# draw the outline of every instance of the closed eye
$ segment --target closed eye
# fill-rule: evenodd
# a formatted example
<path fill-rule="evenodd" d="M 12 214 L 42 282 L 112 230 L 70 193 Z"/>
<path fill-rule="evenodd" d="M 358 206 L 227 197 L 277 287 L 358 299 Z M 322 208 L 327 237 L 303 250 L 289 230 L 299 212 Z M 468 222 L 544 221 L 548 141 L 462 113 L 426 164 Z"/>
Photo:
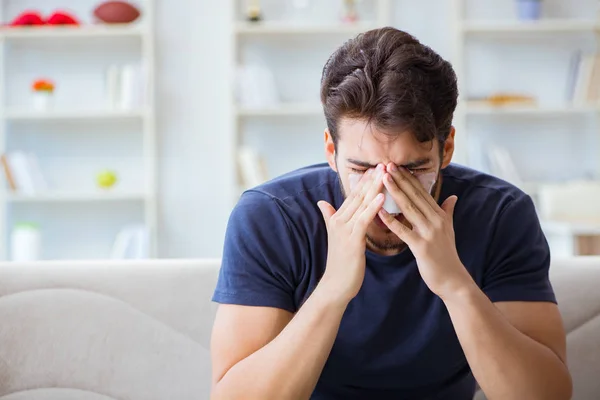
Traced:
<path fill-rule="evenodd" d="M 364 169 L 359 169 L 350 167 L 350 170 L 356 173 L 357 173 L 361 174 L 366 172 L 368 170 Z"/>

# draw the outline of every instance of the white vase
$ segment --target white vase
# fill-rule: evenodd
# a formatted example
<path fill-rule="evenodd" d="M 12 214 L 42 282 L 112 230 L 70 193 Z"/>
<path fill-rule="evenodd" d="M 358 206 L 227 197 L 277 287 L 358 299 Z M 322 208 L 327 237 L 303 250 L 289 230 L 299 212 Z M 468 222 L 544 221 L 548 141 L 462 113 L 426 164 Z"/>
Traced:
<path fill-rule="evenodd" d="M 41 237 L 39 229 L 36 224 L 28 223 L 18 223 L 11 232 L 11 261 L 21 262 L 36 261 L 41 258 Z"/>
<path fill-rule="evenodd" d="M 53 102 L 53 93 L 46 91 L 34 91 L 32 94 L 33 108 L 37 111 L 46 111 L 52 108 Z"/>

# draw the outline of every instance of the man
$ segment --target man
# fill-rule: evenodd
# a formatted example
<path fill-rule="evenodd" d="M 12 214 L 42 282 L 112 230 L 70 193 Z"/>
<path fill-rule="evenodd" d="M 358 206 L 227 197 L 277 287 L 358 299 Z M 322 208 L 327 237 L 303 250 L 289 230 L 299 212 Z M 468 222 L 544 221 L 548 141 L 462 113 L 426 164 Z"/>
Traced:
<path fill-rule="evenodd" d="M 477 382 L 489 399 L 569 399 L 573 388 L 566 364 L 565 335 L 548 274 L 550 254 L 530 198 L 518 189 L 494 177 L 452 164 L 455 131 L 451 124 L 457 101 L 457 82 L 451 65 L 410 35 L 391 27 L 367 32 L 346 43 L 331 56 L 323 71 L 321 97 L 326 118 L 325 151 L 328 163 L 299 169 L 246 192 L 233 211 L 228 226 L 220 276 L 213 300 L 221 304 L 215 321 L 212 344 L 214 399 L 384 399 L 425 399 L 472 400 Z M 392 216 L 381 207 L 388 195 L 402 212 Z M 433 174 L 435 184 L 427 185 L 423 177 Z"/>

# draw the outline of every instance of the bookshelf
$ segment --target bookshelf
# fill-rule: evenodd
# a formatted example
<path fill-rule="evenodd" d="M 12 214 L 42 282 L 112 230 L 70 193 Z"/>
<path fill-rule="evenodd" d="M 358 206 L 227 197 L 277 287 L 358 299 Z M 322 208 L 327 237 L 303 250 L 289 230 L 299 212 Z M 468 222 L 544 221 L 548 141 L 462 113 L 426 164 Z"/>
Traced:
<path fill-rule="evenodd" d="M 545 208 L 548 198 L 546 188 L 553 187 L 565 188 L 570 181 L 593 185 L 600 179 L 600 164 L 598 156 L 600 149 L 600 93 L 594 90 L 600 78 L 600 62 L 590 63 L 592 56 L 598 52 L 597 36 L 600 31 L 600 22 L 594 18 L 598 15 L 597 5 L 590 2 L 574 2 L 560 6 L 546 2 L 541 20 L 519 21 L 514 13 L 515 2 L 500 2 L 493 0 L 454 0 L 452 5 L 453 51 L 452 61 L 458 76 L 461 96 L 455 117 L 455 125 L 459 134 L 458 147 L 464 150 L 459 157 L 465 164 L 490 172 L 516 184 L 532 197 L 540 214 L 542 226 L 548 237 L 553 254 L 560 256 L 574 256 L 576 239 L 580 235 L 598 235 L 600 225 L 596 223 L 585 224 L 567 219 L 560 220 Z M 492 168 L 485 162 L 490 144 L 502 146 L 509 151 L 520 176 L 514 176 Z M 496 94 L 500 92 L 532 96 L 532 103 L 495 105 L 491 102 L 472 99 Z M 589 65 L 586 73 L 583 61 L 587 56 Z"/>
<path fill-rule="evenodd" d="M 359 18 L 356 22 L 345 22 L 341 20 L 338 5 L 330 2 L 309 2 L 312 14 L 299 21 L 293 13 L 288 12 L 293 1 L 261 0 L 262 20 L 257 22 L 246 21 L 245 1 L 233 0 L 233 20 L 232 45 L 234 56 L 234 71 L 241 67 L 252 65 L 266 66 L 274 76 L 277 101 L 250 103 L 239 100 L 239 89 L 232 94 L 232 118 L 234 122 L 231 144 L 231 152 L 237 164 L 234 174 L 236 188 L 232 204 L 236 203 L 241 193 L 247 188 L 285 172 L 310 163 L 324 161 L 322 146 L 320 142 L 325 123 L 319 97 L 319 82 L 322 67 L 330 53 L 347 39 L 367 30 L 392 24 L 392 0 L 366 0 L 357 2 Z M 278 145 L 303 148 L 284 157 L 277 149 Z M 269 92 L 259 86 L 254 91 Z"/>
<path fill-rule="evenodd" d="M 111 256 L 111 248 L 124 228 L 142 225 L 148 236 L 148 257 L 155 257 L 157 253 L 157 163 L 154 78 L 155 74 L 154 0 L 143 0 L 136 3 L 142 11 L 142 18 L 131 24 L 96 24 L 92 18 L 92 10 L 98 4 L 91 0 L 63 3 L 31 0 L 26 7 L 48 14 L 60 7 L 68 10 L 80 20 L 81 26 L 0 27 L 0 153 L 7 155 L 22 151 L 33 155 L 47 185 L 35 185 L 33 191 L 11 188 L 2 169 L 3 186 L 0 190 L 0 260 L 9 259 L 11 229 L 17 222 L 30 221 L 40 225 L 42 236 L 42 259 L 102 259 Z M 126 104 L 114 105 L 107 103 L 107 72 L 112 66 L 124 67 L 136 65 L 137 92 L 141 96 Z M 57 82 L 53 107 L 41 110 L 32 106 L 29 90 L 32 80 L 44 77 Z M 0 0 L 0 21 L 6 24 L 25 9 L 21 3 Z M 107 169 L 117 172 L 117 184 L 104 190 L 98 187 L 98 174 Z"/>

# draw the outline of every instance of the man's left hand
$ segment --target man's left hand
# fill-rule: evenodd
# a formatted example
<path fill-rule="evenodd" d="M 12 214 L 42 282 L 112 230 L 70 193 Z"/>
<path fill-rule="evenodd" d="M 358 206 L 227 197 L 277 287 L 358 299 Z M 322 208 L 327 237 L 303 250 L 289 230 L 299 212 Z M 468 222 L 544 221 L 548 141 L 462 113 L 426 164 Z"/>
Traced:
<path fill-rule="evenodd" d="M 473 282 L 472 278 L 461 262 L 457 253 L 453 223 L 453 215 L 455 206 L 458 200 L 457 196 L 450 196 L 440 207 L 431 195 L 427 193 L 416 177 L 403 168 L 398 168 L 393 164 L 388 164 L 386 173 L 383 180 L 386 188 L 412 228 L 403 224 L 384 210 L 380 211 L 379 216 L 389 229 L 408 245 L 415 257 L 421 276 L 431 291 L 443 298 L 463 287 L 469 287 Z"/>

